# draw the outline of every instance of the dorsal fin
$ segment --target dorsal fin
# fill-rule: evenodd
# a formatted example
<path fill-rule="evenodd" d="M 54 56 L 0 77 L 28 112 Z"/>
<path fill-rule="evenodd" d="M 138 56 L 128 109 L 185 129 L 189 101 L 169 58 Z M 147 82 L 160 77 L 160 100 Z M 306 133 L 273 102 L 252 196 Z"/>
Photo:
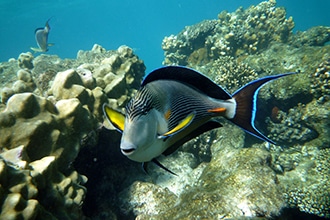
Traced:
<path fill-rule="evenodd" d="M 185 84 L 194 87 L 200 91 L 213 98 L 225 100 L 231 98 L 231 95 L 224 90 L 224 89 L 219 86 L 206 76 L 192 69 L 186 67 L 178 66 L 165 66 L 167 67 L 162 67 L 153 71 L 146 76 L 141 85 L 144 86 L 149 83 L 158 80 L 174 80 Z"/>

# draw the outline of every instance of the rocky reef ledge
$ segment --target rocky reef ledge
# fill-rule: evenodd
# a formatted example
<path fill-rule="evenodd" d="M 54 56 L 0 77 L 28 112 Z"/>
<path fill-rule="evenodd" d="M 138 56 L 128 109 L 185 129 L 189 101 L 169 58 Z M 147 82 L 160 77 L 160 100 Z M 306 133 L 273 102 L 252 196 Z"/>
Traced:
<path fill-rule="evenodd" d="M 292 214 L 301 218 L 321 217 L 330 218 L 330 165 L 330 89 L 329 85 L 330 71 L 330 28 L 318 26 L 302 32 L 293 33 L 294 19 L 287 16 L 284 8 L 276 7 L 275 0 L 269 0 L 247 9 L 240 8 L 231 13 L 223 10 L 215 20 L 206 20 L 194 25 L 185 27 L 181 32 L 164 38 L 162 45 L 165 53 L 164 64 L 169 65 L 177 64 L 190 66 L 207 75 L 231 93 L 248 82 L 264 75 L 295 71 L 299 74 L 270 83 L 260 90 L 258 108 L 257 127 L 278 144 L 270 145 L 246 134 L 239 128 L 223 120 L 223 127 L 204 134 L 185 144 L 176 152 L 168 157 L 159 158 L 160 162 L 175 172 L 178 176 L 171 175 L 150 163 L 148 176 L 142 170 L 139 164 L 131 161 L 121 154 L 119 148 L 120 134 L 104 121 L 101 106 L 105 102 L 121 110 L 139 87 L 145 72 L 145 65 L 128 46 L 122 46 L 115 50 L 107 50 L 97 44 L 89 51 L 79 51 L 76 59 L 62 59 L 56 56 L 42 55 L 35 57 L 29 52 L 20 54 L 18 58 L 0 64 L 1 101 L 0 106 L 0 219 L 214 219 L 289 219 Z"/>

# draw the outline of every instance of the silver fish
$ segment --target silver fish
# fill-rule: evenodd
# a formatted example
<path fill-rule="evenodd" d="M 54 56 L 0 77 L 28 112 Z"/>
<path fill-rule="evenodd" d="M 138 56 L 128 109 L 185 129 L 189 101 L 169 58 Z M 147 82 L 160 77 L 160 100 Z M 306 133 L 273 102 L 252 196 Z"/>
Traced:
<path fill-rule="evenodd" d="M 178 66 L 167 66 L 155 70 L 146 76 L 142 83 L 141 87 L 134 98 L 130 101 L 126 107 L 126 116 L 120 112 L 112 108 L 106 104 L 103 105 L 103 110 L 106 117 L 114 127 L 122 133 L 120 148 L 122 153 L 130 159 L 139 162 L 147 162 L 152 161 L 164 169 L 175 174 L 160 164 L 156 159 L 160 154 L 169 155 L 179 148 L 181 145 L 205 132 L 222 126 L 216 119 L 216 117 L 222 116 L 231 121 L 249 133 L 263 140 L 273 144 L 275 143 L 257 130 L 254 124 L 256 113 L 257 94 L 262 86 L 267 82 L 295 73 L 293 72 L 270 76 L 258 79 L 247 84 L 231 95 L 204 75 L 192 69 Z"/>
<path fill-rule="evenodd" d="M 49 25 L 49 20 L 52 18 L 49 18 L 46 22 L 45 27 L 39 28 L 38 27 L 35 31 L 35 37 L 38 47 L 39 48 L 31 47 L 31 49 L 35 52 L 47 52 L 49 46 L 53 46 L 55 44 L 49 43 L 48 42 L 48 37 L 50 30 L 51 29 Z"/>

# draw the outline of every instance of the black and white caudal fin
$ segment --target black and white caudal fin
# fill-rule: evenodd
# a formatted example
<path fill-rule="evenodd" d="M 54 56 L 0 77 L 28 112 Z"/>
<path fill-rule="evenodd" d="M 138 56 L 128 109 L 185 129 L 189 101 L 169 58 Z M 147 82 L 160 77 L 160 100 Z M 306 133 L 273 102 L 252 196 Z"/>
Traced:
<path fill-rule="evenodd" d="M 262 86 L 271 81 L 288 75 L 295 74 L 295 72 L 286 73 L 277 75 L 264 77 L 251 82 L 247 84 L 238 90 L 233 94 L 233 98 L 235 99 L 236 103 L 236 110 L 234 118 L 229 119 L 234 123 L 245 130 L 247 132 L 261 139 L 270 143 L 275 144 L 273 141 L 268 138 L 255 128 L 254 122 L 256 117 L 257 97 L 259 91 Z"/>

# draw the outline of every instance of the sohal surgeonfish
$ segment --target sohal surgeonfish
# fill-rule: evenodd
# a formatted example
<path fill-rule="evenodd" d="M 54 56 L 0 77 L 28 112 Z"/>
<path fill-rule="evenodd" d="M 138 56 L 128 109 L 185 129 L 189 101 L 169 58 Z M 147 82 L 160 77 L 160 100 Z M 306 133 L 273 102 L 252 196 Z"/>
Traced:
<path fill-rule="evenodd" d="M 133 99 L 126 105 L 126 116 L 120 112 L 112 108 L 106 104 L 103 105 L 104 114 L 113 126 L 122 133 L 120 148 L 122 153 L 127 156 L 131 160 L 144 163 L 144 170 L 147 162 L 152 161 L 162 168 L 174 174 L 174 173 L 160 164 L 156 159 L 160 154 L 169 155 L 179 148 L 181 145 L 205 132 L 222 126 L 215 118 L 222 116 L 231 121 L 249 133 L 267 142 L 274 144 L 275 143 L 257 130 L 254 124 L 256 113 L 257 95 L 261 87 L 266 83 L 279 78 L 293 74 L 294 72 L 264 77 L 251 82 L 241 88 L 231 95 L 207 77 L 197 71 L 185 67 L 175 66 L 167 66 L 155 70 L 145 77 L 140 88 Z"/>
<path fill-rule="evenodd" d="M 31 51 L 32 50 L 35 52 L 47 52 L 49 46 L 53 46 L 55 44 L 49 43 L 48 42 L 48 37 L 50 29 L 49 22 L 50 18 L 49 18 L 46 23 L 45 26 L 46 27 L 38 28 L 35 30 L 35 36 L 36 42 L 38 46 L 38 48 L 31 47 Z"/>

